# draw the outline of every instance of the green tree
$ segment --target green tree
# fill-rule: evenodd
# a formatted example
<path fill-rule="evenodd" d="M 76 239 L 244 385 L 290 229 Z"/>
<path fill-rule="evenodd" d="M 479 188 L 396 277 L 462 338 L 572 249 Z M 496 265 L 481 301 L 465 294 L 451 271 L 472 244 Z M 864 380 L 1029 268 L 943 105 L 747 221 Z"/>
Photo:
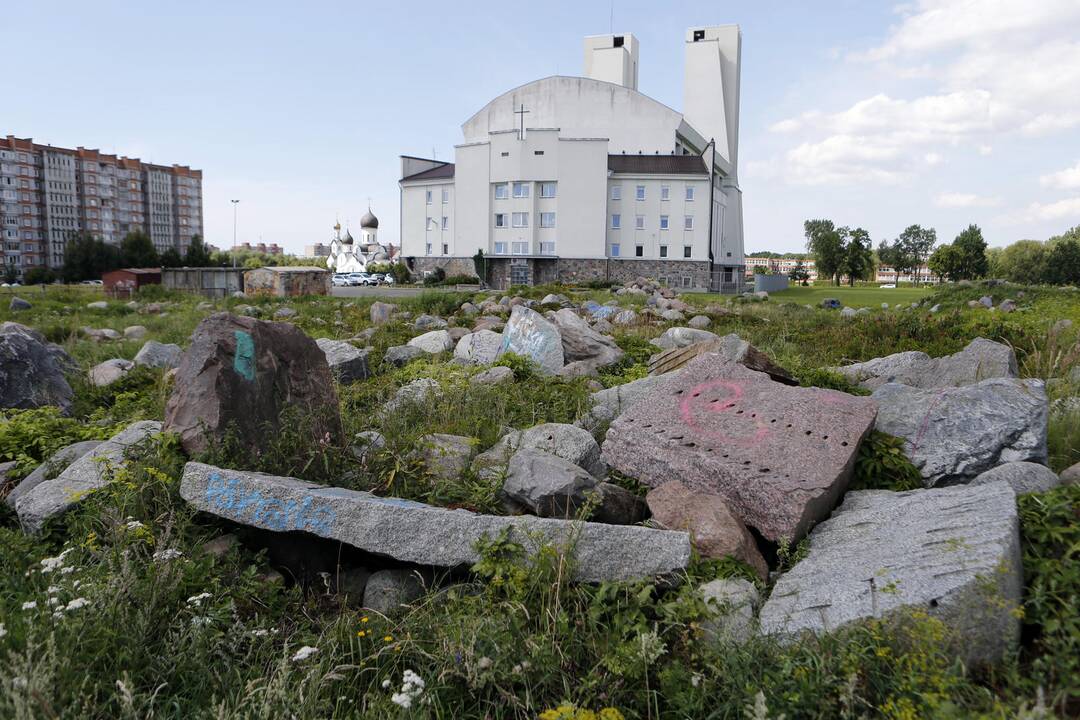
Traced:
<path fill-rule="evenodd" d="M 1058 285 L 1075 285 L 1080 284 L 1080 240 L 1070 239 L 1056 241 L 1051 245 L 1047 255 L 1045 282 Z"/>
<path fill-rule="evenodd" d="M 3 274 L 3 283 L 12 284 L 18 281 L 18 271 L 14 264 L 9 263 L 5 266 Z"/>
<path fill-rule="evenodd" d="M 481 279 L 482 282 L 486 284 L 489 279 L 489 266 L 487 262 L 482 249 L 478 249 L 476 253 L 473 257 L 474 267 L 477 277 Z"/>
<path fill-rule="evenodd" d="M 160 258 L 149 236 L 141 230 L 135 230 L 128 233 L 123 239 L 120 246 L 121 264 L 131 268 L 145 268 L 160 267 Z"/>
<path fill-rule="evenodd" d="M 191 267 L 206 267 L 210 265 L 210 255 L 206 248 L 201 235 L 195 233 L 192 237 L 187 251 L 184 258 L 184 265 Z"/>
<path fill-rule="evenodd" d="M 997 259 L 995 275 L 999 275 L 1013 282 L 1024 284 L 1038 284 L 1044 282 L 1047 275 L 1047 265 L 1049 253 L 1045 243 L 1034 240 L 1020 240 L 1004 248 Z"/>
<path fill-rule="evenodd" d="M 171 268 L 182 267 L 184 263 L 183 257 L 182 257 L 177 249 L 173 247 L 169 247 L 161 254 L 160 259 L 161 266 L 165 268 Z"/>
<path fill-rule="evenodd" d="M 963 260 L 962 251 L 954 244 L 952 245 L 942 245 L 935 250 L 928 260 L 928 266 L 935 275 L 945 279 L 954 281 L 963 278 Z"/>
<path fill-rule="evenodd" d="M 986 253 L 987 249 L 987 244 L 982 235 L 980 228 L 976 225 L 972 224 L 956 236 L 952 245 L 956 254 L 954 274 L 948 279 L 956 280 L 981 278 L 987 276 L 989 265 Z"/>
<path fill-rule="evenodd" d="M 398 262 L 394 262 L 391 267 L 391 274 L 396 284 L 404 284 L 411 281 L 411 275 L 409 270 L 405 263 L 400 261 Z"/>
<path fill-rule="evenodd" d="M 839 285 L 839 277 L 844 261 L 844 239 L 841 233 L 830 220 L 821 219 L 804 221 L 804 231 L 807 242 L 807 249 L 813 255 L 819 278 L 826 277 L 832 278 L 835 284 Z"/>
<path fill-rule="evenodd" d="M 753 274 L 758 275 L 756 274 L 768 275 L 768 268 L 764 266 L 758 265 L 753 266 Z"/>
<path fill-rule="evenodd" d="M 872 242 L 869 233 L 860 227 L 850 231 L 846 228 L 841 228 L 839 232 L 846 240 L 844 247 L 841 273 L 848 275 L 849 286 L 854 286 L 856 280 L 866 280 L 872 275 L 874 267 L 873 262 Z"/>
<path fill-rule="evenodd" d="M 55 281 L 56 275 L 54 271 L 48 268 L 40 267 L 35 267 L 24 271 L 23 284 L 30 285 L 48 284 Z"/>
<path fill-rule="evenodd" d="M 806 285 L 809 278 L 809 273 L 806 268 L 804 261 L 802 259 L 798 259 L 795 266 L 789 274 L 789 278 L 794 282 Z"/>
<path fill-rule="evenodd" d="M 69 241 L 65 250 L 65 260 L 61 274 L 65 282 L 71 283 L 89 279 L 98 279 L 106 272 L 121 267 L 121 254 L 119 248 L 89 234 L 84 231 L 73 235 Z"/>
<path fill-rule="evenodd" d="M 918 284 L 918 268 L 924 264 L 929 257 L 936 242 L 936 230 L 929 228 L 922 228 L 918 223 L 909 226 L 901 233 L 896 242 L 898 256 L 903 262 L 903 267 L 897 265 L 897 271 L 906 270 L 912 273 L 914 284 Z"/>

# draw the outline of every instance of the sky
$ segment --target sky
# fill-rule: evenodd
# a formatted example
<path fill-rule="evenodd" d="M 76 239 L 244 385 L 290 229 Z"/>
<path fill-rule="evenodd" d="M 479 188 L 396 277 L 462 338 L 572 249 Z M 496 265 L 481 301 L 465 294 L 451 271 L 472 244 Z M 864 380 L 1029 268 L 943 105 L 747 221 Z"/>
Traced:
<path fill-rule="evenodd" d="M 684 31 L 692 25 L 739 23 L 743 33 L 740 183 L 744 196 L 746 250 L 802 251 L 804 219 L 819 218 L 868 229 L 875 241 L 894 238 L 911 223 L 934 227 L 943 243 L 974 222 L 995 247 L 1026 238 L 1045 239 L 1080 223 L 1080 0 L 918 0 L 902 4 L 866 0 L 645 2 L 548 0 L 544 3 L 352 2 L 56 2 L 37 0 L 4 7 L 4 55 L 11 64 L 0 93 L 0 132 L 66 147 L 85 146 L 161 164 L 182 164 L 203 170 L 205 239 L 222 248 L 233 244 L 233 199 L 237 199 L 237 241 L 279 243 L 292 253 L 330 237 L 335 218 L 356 227 L 369 202 L 380 221 L 380 241 L 398 243 L 399 154 L 452 159 L 462 123 L 491 99 L 512 87 L 552 74 L 581 75 L 584 35 L 631 31 L 640 41 L 639 90 L 678 110 L 682 104 Z"/>

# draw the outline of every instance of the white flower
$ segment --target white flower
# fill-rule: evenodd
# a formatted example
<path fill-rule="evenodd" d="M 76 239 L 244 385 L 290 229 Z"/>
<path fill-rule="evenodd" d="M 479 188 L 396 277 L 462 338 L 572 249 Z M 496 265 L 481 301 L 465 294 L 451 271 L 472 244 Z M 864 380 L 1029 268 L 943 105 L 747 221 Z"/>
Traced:
<path fill-rule="evenodd" d="M 412 695 L 405 693 L 394 693 L 391 698 L 392 702 L 405 709 L 410 709 L 412 702 Z"/>
<path fill-rule="evenodd" d="M 66 607 L 67 611 L 77 610 L 87 606 L 91 603 L 87 599 L 79 597 L 73 600 L 68 603 Z"/>
<path fill-rule="evenodd" d="M 63 575 L 67 575 L 75 571 L 75 567 L 65 566 L 60 569 L 60 573 Z"/>
<path fill-rule="evenodd" d="M 172 548 L 168 548 L 154 553 L 152 559 L 156 562 L 166 562 L 180 557 L 184 554 L 179 550 Z"/>
<path fill-rule="evenodd" d="M 21 609 L 24 611 L 32 610 L 37 608 L 37 601 L 28 601 L 21 604 Z"/>
<path fill-rule="evenodd" d="M 692 687 L 696 688 L 699 686 L 702 679 L 702 676 L 698 674 L 694 674 L 691 678 L 691 683 Z"/>
<path fill-rule="evenodd" d="M 252 635 L 256 637 L 266 637 L 270 632 L 266 629 L 257 629 L 252 631 Z"/>
<path fill-rule="evenodd" d="M 191 597 L 187 599 L 187 604 L 195 606 L 200 606 L 203 601 L 211 597 L 211 594 L 208 592 L 204 592 L 197 595 Z"/>
<path fill-rule="evenodd" d="M 55 570 L 63 568 L 65 557 L 75 549 L 73 548 L 69 548 L 56 557 L 43 558 L 40 562 L 42 568 L 41 573 L 46 574 Z"/>
<path fill-rule="evenodd" d="M 291 660 L 295 662 L 303 661 L 314 655 L 319 651 L 317 647 L 309 646 L 303 646 L 292 656 Z"/>
<path fill-rule="evenodd" d="M 391 685 L 391 680 L 388 678 L 383 681 L 381 685 L 383 689 L 388 689 Z M 1 629 L 3 627 L 1 626 L 0 626 Z"/>
<path fill-rule="evenodd" d="M 47 594 L 52 595 L 57 594 L 61 592 L 61 588 L 58 586 L 49 586 L 47 589 Z"/>
<path fill-rule="evenodd" d="M 131 520 L 126 523 L 124 527 L 128 530 L 136 530 L 144 528 L 144 524 L 137 520 Z"/>
<path fill-rule="evenodd" d="M 192 626 L 197 627 L 208 625 L 212 622 L 211 618 L 206 616 L 197 616 L 192 618 L 191 623 Z"/>
<path fill-rule="evenodd" d="M 55 606 L 63 602 L 57 597 L 49 597 L 47 602 L 50 607 Z"/>
<path fill-rule="evenodd" d="M 423 691 L 425 684 L 421 677 L 411 670 L 407 669 L 403 673 L 401 693 L 394 693 L 391 698 L 392 702 L 405 709 L 410 708 L 414 700 L 420 697 Z M 384 688 L 387 687 L 388 681 L 384 683 Z"/>
<path fill-rule="evenodd" d="M 26 678 L 21 676 L 17 676 L 12 679 L 12 684 L 14 688 L 19 689 L 24 689 L 28 686 L 28 682 Z"/>
<path fill-rule="evenodd" d="M 2 623 L 0 623 L 0 638 L 2 638 L 7 635 L 6 626 Z"/>

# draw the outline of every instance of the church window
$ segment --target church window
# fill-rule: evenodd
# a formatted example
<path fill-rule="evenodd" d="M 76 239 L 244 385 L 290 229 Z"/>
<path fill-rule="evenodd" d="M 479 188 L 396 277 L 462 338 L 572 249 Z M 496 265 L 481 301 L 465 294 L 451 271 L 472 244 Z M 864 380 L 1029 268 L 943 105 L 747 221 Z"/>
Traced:
<path fill-rule="evenodd" d="M 618 257 L 620 253 L 620 243 L 612 243 L 610 247 L 612 248 L 610 253 L 612 257 Z"/>
<path fill-rule="evenodd" d="M 694 217 L 691 215 L 686 215 L 684 218 L 684 230 L 691 231 L 694 229 Z"/>
<path fill-rule="evenodd" d="M 515 182 L 513 185 L 513 198 L 529 198 L 529 184 L 524 182 Z"/>
<path fill-rule="evenodd" d="M 539 214 L 540 218 L 540 228 L 555 228 L 556 214 L 553 212 L 542 212 Z"/>
<path fill-rule="evenodd" d="M 695 189 L 693 186 L 689 185 L 686 188 L 686 195 L 685 199 L 689 202 L 694 201 Z"/>
<path fill-rule="evenodd" d="M 683 258 L 692 258 L 692 246 L 684 246 L 683 251 Z"/>
<path fill-rule="evenodd" d="M 540 198 L 556 198 L 556 182 L 543 182 L 540 186 Z"/>
<path fill-rule="evenodd" d="M 635 219 L 635 228 L 638 230 L 645 230 L 645 215 L 637 215 Z"/>
<path fill-rule="evenodd" d="M 495 185 L 495 199 L 506 199 L 508 195 L 507 192 L 507 183 L 499 183 Z"/>
<path fill-rule="evenodd" d="M 432 204 L 432 192 L 429 188 L 429 190 L 426 190 L 426 204 L 429 204 L 428 205 Z"/>
<path fill-rule="evenodd" d="M 506 213 L 498 213 L 494 215 L 495 228 L 503 228 L 507 227 L 506 220 Z"/>
<path fill-rule="evenodd" d="M 621 185 L 613 185 L 611 188 L 611 200 L 617 201 L 621 199 Z"/>
<path fill-rule="evenodd" d="M 528 227 L 528 218 L 529 214 L 525 212 L 514 212 L 512 215 L 512 225 L 516 228 L 523 228 Z"/>
<path fill-rule="evenodd" d="M 659 256 L 662 258 L 666 258 L 668 255 L 668 247 L 662 244 L 659 248 Z"/>
<path fill-rule="evenodd" d="M 645 200 L 645 185 L 637 185 L 635 190 L 636 200 L 641 201 Z"/>
<path fill-rule="evenodd" d="M 660 230 L 665 231 L 669 229 L 669 215 L 660 215 Z"/>
<path fill-rule="evenodd" d="M 611 214 L 611 229 L 621 229 L 621 214 Z"/>
<path fill-rule="evenodd" d="M 441 202 L 446 205 L 449 201 L 449 188 L 442 188 L 441 193 Z"/>
<path fill-rule="evenodd" d="M 670 185 L 661 185 L 661 201 L 670 201 Z"/>
<path fill-rule="evenodd" d="M 635 256 L 638 257 L 643 257 L 644 253 L 644 246 L 642 245 L 637 245 L 635 249 Z"/>
<path fill-rule="evenodd" d="M 507 242 L 497 242 L 494 244 L 495 248 L 495 255 L 503 255 L 507 254 Z"/>

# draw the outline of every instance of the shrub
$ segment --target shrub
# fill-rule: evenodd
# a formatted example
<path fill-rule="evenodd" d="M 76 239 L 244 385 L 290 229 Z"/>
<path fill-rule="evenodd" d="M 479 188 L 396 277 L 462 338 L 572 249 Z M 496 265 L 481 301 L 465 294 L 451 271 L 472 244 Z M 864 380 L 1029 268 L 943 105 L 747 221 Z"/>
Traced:
<path fill-rule="evenodd" d="M 25 285 L 31 285 L 48 284 L 54 282 L 57 278 L 56 273 L 52 270 L 48 268 L 34 267 L 25 271 L 23 277 L 23 281 Z"/>
<path fill-rule="evenodd" d="M 446 277 L 446 274 L 444 269 L 440 267 L 436 267 L 435 269 L 426 274 L 423 280 L 423 284 L 426 286 L 431 286 L 441 284 Z"/>
<path fill-rule="evenodd" d="M 884 489 L 898 491 L 917 489 L 923 487 L 921 473 L 911 462 L 904 453 L 904 440 L 876 430 L 871 430 L 870 434 L 863 441 L 858 450 L 853 477 L 848 490 L 873 489 Z"/>

